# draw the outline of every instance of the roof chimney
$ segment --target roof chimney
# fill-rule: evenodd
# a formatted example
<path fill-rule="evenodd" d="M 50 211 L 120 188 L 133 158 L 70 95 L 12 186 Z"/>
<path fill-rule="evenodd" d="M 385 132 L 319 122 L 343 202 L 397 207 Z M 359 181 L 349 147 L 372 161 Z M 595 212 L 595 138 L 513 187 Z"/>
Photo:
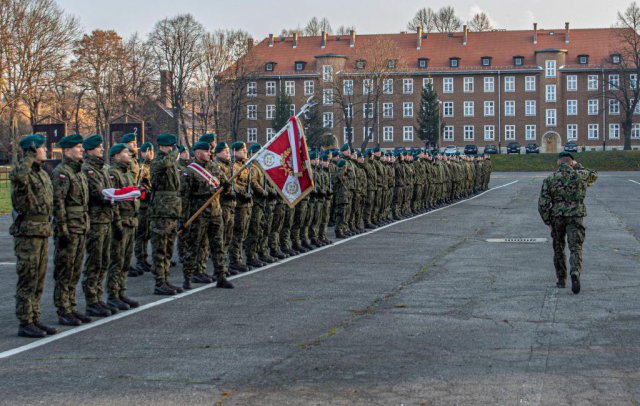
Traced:
<path fill-rule="evenodd" d="M 254 39 L 250 37 L 250 38 L 247 39 L 247 49 L 249 50 L 253 48 L 254 46 Z"/>
<path fill-rule="evenodd" d="M 350 30 L 350 46 L 351 48 L 355 47 L 356 35 L 356 31 L 354 30 Z"/>
<path fill-rule="evenodd" d="M 325 48 L 327 43 L 327 33 L 324 31 L 322 31 L 321 36 L 322 37 L 321 42 L 321 48 Z"/>
<path fill-rule="evenodd" d="M 416 49 L 419 50 L 421 49 L 422 35 L 422 27 L 418 27 L 417 30 L 417 38 Z"/>
<path fill-rule="evenodd" d="M 273 34 L 269 34 L 269 45 L 267 46 L 272 47 L 274 46 L 274 36 Z"/>
<path fill-rule="evenodd" d="M 465 25 L 463 25 L 463 45 L 465 46 L 467 45 L 468 37 L 468 27 L 465 23 Z"/>
<path fill-rule="evenodd" d="M 570 41 L 569 40 L 570 27 L 570 24 L 571 23 L 567 22 L 565 24 L 565 42 L 567 45 Z"/>
<path fill-rule="evenodd" d="M 293 35 L 293 48 L 297 48 L 298 44 L 298 32 L 294 32 Z"/>
<path fill-rule="evenodd" d="M 534 30 L 533 39 L 533 44 L 537 44 L 538 42 L 538 25 L 537 23 L 533 23 L 533 32 Z"/>

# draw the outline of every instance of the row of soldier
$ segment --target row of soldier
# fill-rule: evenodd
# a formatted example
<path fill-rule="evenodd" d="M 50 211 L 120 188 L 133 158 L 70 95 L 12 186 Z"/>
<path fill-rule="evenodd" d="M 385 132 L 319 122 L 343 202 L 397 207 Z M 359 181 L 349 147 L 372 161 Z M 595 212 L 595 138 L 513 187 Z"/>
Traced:
<path fill-rule="evenodd" d="M 189 150 L 177 145 L 177 137 L 168 133 L 157 137 L 157 150 L 148 142 L 138 148 L 135 134 L 126 134 L 108 152 L 110 163 L 106 163 L 102 136 L 95 135 L 84 138 L 76 134 L 65 137 L 58 144 L 64 153 L 62 161 L 49 176 L 43 169 L 46 153 L 44 137 L 34 134 L 19 141 L 25 157 L 11 172 L 14 219 L 10 232 L 14 237 L 17 264 L 16 313 L 20 322 L 19 335 L 33 337 L 55 334 L 57 330 L 40 322 L 40 305 L 47 265 L 49 236 L 54 235 L 54 300 L 60 324 L 74 326 L 139 306 L 138 302 L 126 295 L 128 278 L 152 272 L 155 280 L 154 295 L 174 295 L 193 288 L 193 283 L 212 283 L 221 288 L 233 288 L 227 277 L 329 244 L 328 227 L 335 225 L 335 237 L 342 238 L 447 204 L 487 188 L 491 169 L 490 162 L 481 158 L 432 155 L 421 150 L 385 153 L 378 147 L 362 152 L 352 150 L 347 143 L 342 148 L 310 152 L 314 183 L 312 192 L 290 208 L 256 163 L 246 164 L 247 160 L 261 149 L 259 145 L 217 142 L 215 134 L 204 134 Z M 176 240 L 184 281 L 181 287 L 170 283 L 169 276 Z M 81 277 L 86 306 L 84 314 L 76 309 L 76 289 Z M 116 199 L 105 190 L 117 190 L 123 197 L 135 189 L 135 197 Z M 206 274 L 209 257 L 213 263 L 214 275 Z M 183 223 L 196 213 L 200 213 L 187 228 Z M 152 262 L 148 261 L 150 241 Z"/>

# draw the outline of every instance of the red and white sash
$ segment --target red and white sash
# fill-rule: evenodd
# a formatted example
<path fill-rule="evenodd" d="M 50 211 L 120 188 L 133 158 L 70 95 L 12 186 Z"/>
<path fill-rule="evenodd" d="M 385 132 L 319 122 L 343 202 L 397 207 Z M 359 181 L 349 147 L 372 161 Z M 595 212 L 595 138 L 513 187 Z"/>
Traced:
<path fill-rule="evenodd" d="M 206 180 L 209 184 L 215 187 L 218 187 L 220 183 L 218 179 L 214 176 L 202 166 L 194 162 L 193 162 L 186 166 Z"/>

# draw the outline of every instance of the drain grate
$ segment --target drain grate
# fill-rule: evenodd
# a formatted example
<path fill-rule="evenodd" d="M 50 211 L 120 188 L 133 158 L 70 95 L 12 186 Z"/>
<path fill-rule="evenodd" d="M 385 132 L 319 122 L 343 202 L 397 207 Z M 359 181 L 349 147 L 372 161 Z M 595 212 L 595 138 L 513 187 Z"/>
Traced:
<path fill-rule="evenodd" d="M 548 238 L 493 238 L 491 239 L 486 239 L 487 242 L 494 243 L 542 243 L 547 242 Z"/>

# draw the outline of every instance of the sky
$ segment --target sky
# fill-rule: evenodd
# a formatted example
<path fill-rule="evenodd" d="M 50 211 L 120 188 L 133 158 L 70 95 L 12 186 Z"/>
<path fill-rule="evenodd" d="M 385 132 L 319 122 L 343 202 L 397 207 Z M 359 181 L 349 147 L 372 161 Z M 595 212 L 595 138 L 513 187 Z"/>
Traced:
<path fill-rule="evenodd" d="M 210 31 L 221 29 L 242 29 L 247 31 L 258 41 L 272 33 L 277 34 L 284 28 L 303 27 L 312 16 L 327 17 L 335 31 L 340 25 L 355 26 L 359 34 L 378 33 L 392 33 L 406 30 L 406 25 L 418 9 L 425 7 L 436 9 L 448 5 L 453 6 L 461 19 L 468 20 L 478 11 L 486 11 L 496 28 L 511 29 L 531 29 L 533 22 L 537 22 L 542 29 L 563 28 L 565 21 L 570 22 L 572 28 L 588 28 L 609 27 L 615 23 L 617 11 L 624 10 L 632 0 L 580 0 L 484 0 L 426 1 L 408 0 L 263 0 L 109 0 L 100 2 L 83 0 L 57 0 L 58 4 L 68 13 L 77 17 L 85 31 L 97 29 L 113 29 L 125 38 L 136 32 L 145 36 L 158 20 L 189 12 Z"/>

